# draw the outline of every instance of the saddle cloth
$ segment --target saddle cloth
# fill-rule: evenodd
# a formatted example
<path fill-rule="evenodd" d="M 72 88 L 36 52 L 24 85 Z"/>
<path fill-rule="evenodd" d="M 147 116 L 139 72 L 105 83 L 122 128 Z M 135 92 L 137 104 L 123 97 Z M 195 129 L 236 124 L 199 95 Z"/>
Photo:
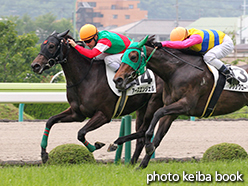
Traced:
<path fill-rule="evenodd" d="M 240 82 L 240 84 L 238 85 L 230 85 L 227 81 L 226 83 L 226 78 L 220 73 L 219 72 L 216 68 L 212 66 L 207 64 L 207 65 L 209 69 L 212 73 L 214 77 L 214 84 L 212 90 L 210 94 L 207 102 L 205 108 L 201 117 L 207 117 L 211 116 L 214 110 L 216 104 L 223 89 L 228 91 L 247 92 L 248 92 L 248 76 L 247 72 L 243 69 L 239 67 L 235 66 L 229 66 L 232 70 L 235 76 Z"/>
<path fill-rule="evenodd" d="M 243 69 L 237 66 L 230 66 L 235 76 L 239 81 L 240 83 L 237 85 L 231 86 L 233 85 L 230 85 L 227 81 L 224 88 L 224 90 L 240 92 L 248 92 L 248 76 L 247 72 Z"/>
<path fill-rule="evenodd" d="M 133 86 L 127 90 L 126 95 L 126 96 L 130 96 L 138 94 L 147 93 L 156 93 L 156 85 L 154 73 L 151 70 L 147 69 L 147 71 L 136 79 L 135 82 L 134 86 Z M 115 73 L 105 64 L 108 84 L 111 89 L 117 96 L 121 96 L 123 94 L 115 87 L 115 83 L 113 81 L 113 80 Z"/>

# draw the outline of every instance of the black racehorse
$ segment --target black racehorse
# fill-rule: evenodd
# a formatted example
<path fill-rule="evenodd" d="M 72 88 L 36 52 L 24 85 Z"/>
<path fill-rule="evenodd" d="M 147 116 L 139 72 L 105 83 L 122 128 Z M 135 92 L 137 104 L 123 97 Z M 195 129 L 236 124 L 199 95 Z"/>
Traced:
<path fill-rule="evenodd" d="M 72 37 L 68 35 L 69 30 L 59 34 L 55 33 L 51 34 L 41 45 L 41 51 L 31 64 L 33 71 L 41 75 L 44 70 L 51 68 L 55 64 L 60 64 L 62 67 L 66 78 L 67 90 L 67 98 L 70 105 L 68 109 L 57 115 L 50 117 L 46 124 L 45 130 L 41 144 L 41 153 L 43 164 L 48 160 L 48 153 L 46 152 L 47 142 L 50 130 L 55 123 L 66 122 L 83 121 L 88 117 L 91 119 L 78 131 L 78 140 L 80 141 L 92 152 L 102 147 L 104 144 L 100 143 L 96 143 L 93 145 L 86 141 L 85 136 L 88 132 L 94 130 L 111 121 L 118 98 L 112 91 L 107 83 L 104 61 L 93 61 L 77 52 L 75 49 L 68 44 L 67 39 Z M 163 105 L 162 100 L 162 89 L 163 83 L 160 78 L 156 77 L 157 93 L 155 94 L 141 94 L 129 97 L 125 107 L 122 113 L 124 115 L 137 111 L 136 130 L 144 131 L 142 133 L 143 137 L 148 128 L 155 111 Z M 136 149 L 131 160 L 132 164 L 136 162 L 144 146 L 144 140 L 140 139 L 137 140 Z M 121 141 L 124 142 L 138 137 L 130 135 L 128 139 L 122 136 Z"/>
<path fill-rule="evenodd" d="M 155 51 L 151 44 L 152 41 L 148 40 L 149 45 L 148 47 L 145 38 L 142 42 L 131 44 L 124 54 L 122 59 L 122 63 L 119 69 L 115 75 L 114 80 L 118 89 L 122 90 L 128 82 L 133 81 L 142 70 L 146 66 L 163 79 L 164 83 L 163 90 L 163 96 L 164 106 L 159 109 L 155 113 L 151 123 L 145 135 L 146 155 L 140 165 L 141 168 L 145 168 L 148 164 L 151 156 L 154 151 L 159 145 L 162 139 L 169 129 L 172 123 L 179 115 L 194 116 L 201 117 L 204 111 L 205 106 L 209 99 L 209 95 L 211 94 L 214 82 L 213 76 L 207 66 L 204 62 L 202 57 L 194 55 L 187 54 L 179 50 L 166 48 Z M 248 93 L 244 92 L 224 91 L 221 94 L 217 103 L 212 113 L 212 116 L 227 114 L 238 110 L 244 106 L 248 105 Z M 163 123 L 160 123 L 159 127 L 152 143 L 150 140 L 154 132 L 154 129 L 159 119 L 163 119 Z M 142 53 L 146 53 L 147 58 L 150 55 L 150 59 L 146 64 L 146 60 L 142 59 Z M 238 78 L 240 82 L 248 80 L 242 73 Z M 247 71 L 248 71 L 248 64 L 241 67 Z"/>

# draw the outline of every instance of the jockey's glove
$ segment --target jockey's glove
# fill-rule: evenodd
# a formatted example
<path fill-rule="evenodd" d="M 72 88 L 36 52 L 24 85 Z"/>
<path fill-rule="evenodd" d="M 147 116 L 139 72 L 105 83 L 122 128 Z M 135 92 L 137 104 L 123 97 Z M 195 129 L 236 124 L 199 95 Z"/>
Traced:
<path fill-rule="evenodd" d="M 158 48 L 156 49 L 159 49 L 163 47 L 161 42 L 156 42 L 155 41 L 154 46 Z"/>

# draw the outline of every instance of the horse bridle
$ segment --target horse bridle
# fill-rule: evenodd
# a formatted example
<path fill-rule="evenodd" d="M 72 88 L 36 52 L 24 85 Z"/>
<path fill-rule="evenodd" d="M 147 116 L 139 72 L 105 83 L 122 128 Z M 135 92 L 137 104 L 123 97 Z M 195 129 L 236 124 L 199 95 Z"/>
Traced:
<path fill-rule="evenodd" d="M 128 76 L 128 80 L 132 79 L 131 80 L 138 78 L 136 77 L 140 75 L 138 71 L 141 65 L 143 57 L 146 61 L 147 58 L 143 50 L 143 47 L 140 48 L 136 47 L 130 47 L 127 49 L 135 49 L 140 51 L 140 58 L 138 67 Z"/>
<path fill-rule="evenodd" d="M 50 68 L 55 65 L 58 64 L 66 63 L 67 61 L 67 57 L 69 52 L 70 46 L 68 41 L 66 42 L 67 50 L 65 57 L 63 59 L 64 54 L 62 50 L 63 40 L 63 38 L 62 37 L 58 37 L 54 35 L 49 36 L 52 37 L 56 38 L 58 42 L 59 42 L 58 47 L 54 53 L 52 54 L 49 52 L 48 51 L 45 46 L 43 49 L 42 48 L 39 54 L 43 55 L 48 61 L 46 65 L 46 66 Z M 93 59 L 92 58 L 89 69 L 82 79 L 78 82 L 74 84 L 70 85 L 66 85 L 67 88 L 71 88 L 76 86 L 80 84 L 85 79 L 89 72 L 91 68 L 93 63 Z M 76 41 L 76 43 L 81 43 L 81 41 Z M 49 42 L 48 40 L 46 44 L 50 43 Z"/>
<path fill-rule="evenodd" d="M 46 66 L 50 68 L 56 64 L 60 64 L 68 62 L 67 61 L 67 56 L 69 51 L 68 49 L 70 48 L 68 40 L 66 43 L 67 43 L 67 52 L 64 58 L 63 59 L 64 54 L 62 50 L 63 38 L 60 38 L 53 35 L 49 36 L 52 37 L 56 38 L 59 43 L 57 48 L 55 52 L 53 53 L 48 52 L 47 48 L 44 45 L 42 49 L 41 47 L 41 50 L 39 54 L 43 55 L 48 61 L 46 65 Z M 47 43 L 45 43 L 45 45 L 49 43 L 46 39 Z"/>

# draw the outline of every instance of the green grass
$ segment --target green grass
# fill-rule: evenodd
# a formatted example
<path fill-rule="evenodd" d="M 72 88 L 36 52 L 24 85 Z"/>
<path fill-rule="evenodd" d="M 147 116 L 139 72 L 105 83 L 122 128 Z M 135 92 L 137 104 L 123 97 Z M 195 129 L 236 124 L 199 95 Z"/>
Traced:
<path fill-rule="evenodd" d="M 18 108 L 17 108 L 12 104 L 0 104 L 0 119 L 16 120 L 18 120 L 19 111 Z M 24 120 L 33 120 L 34 118 L 24 113 L 23 116 Z"/>
<path fill-rule="evenodd" d="M 222 162 L 220 161 L 207 163 L 199 162 L 172 162 L 166 163 L 162 162 L 158 163 L 151 162 L 147 168 L 142 170 L 136 170 L 136 167 L 129 166 L 121 164 L 117 165 L 111 164 L 85 164 L 79 165 L 49 166 L 26 166 L 22 167 L 18 166 L 4 166 L 0 168 L 0 186 L 39 186 L 43 185 L 50 186 L 124 186 L 138 186 L 147 185 L 147 175 L 153 174 L 155 172 L 160 175 L 165 174 L 178 174 L 181 179 L 177 182 L 165 182 L 156 180 L 155 182 L 150 183 L 150 185 L 193 185 L 191 184 L 198 185 L 247 185 L 248 179 L 248 160 L 238 160 L 236 161 L 230 161 Z M 241 177 L 245 182 L 215 182 L 215 172 L 217 171 L 221 174 L 236 174 L 238 170 L 243 176 Z M 194 174 L 198 171 L 205 175 L 209 174 L 212 178 L 212 182 L 183 181 L 183 170 L 188 174 Z"/>
<path fill-rule="evenodd" d="M 229 114 L 217 116 L 209 117 L 209 119 L 237 119 L 244 118 L 248 118 L 248 107 L 244 106 L 246 107 L 244 107 L 237 111 Z"/>

